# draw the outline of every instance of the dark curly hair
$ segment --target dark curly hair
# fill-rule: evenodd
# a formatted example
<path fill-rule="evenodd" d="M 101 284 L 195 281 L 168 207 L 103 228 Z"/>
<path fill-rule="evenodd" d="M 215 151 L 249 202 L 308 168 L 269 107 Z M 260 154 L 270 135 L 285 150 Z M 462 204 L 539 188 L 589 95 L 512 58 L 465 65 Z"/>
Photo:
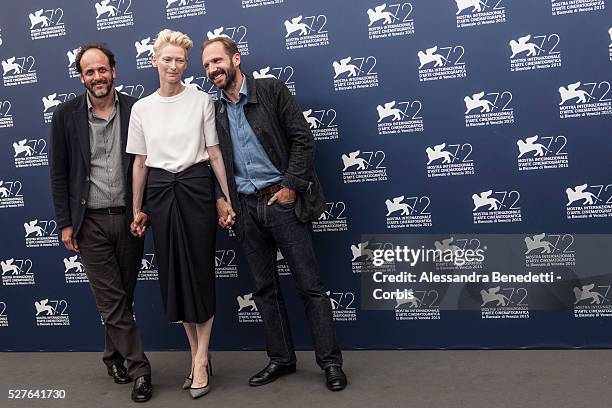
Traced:
<path fill-rule="evenodd" d="M 87 43 L 82 45 L 79 49 L 75 58 L 75 67 L 78 73 L 82 75 L 82 69 L 80 65 L 81 58 L 85 52 L 91 49 L 97 49 L 104 53 L 108 59 L 109 63 L 111 69 L 115 67 L 116 61 L 113 52 L 109 49 L 105 43 Z"/>

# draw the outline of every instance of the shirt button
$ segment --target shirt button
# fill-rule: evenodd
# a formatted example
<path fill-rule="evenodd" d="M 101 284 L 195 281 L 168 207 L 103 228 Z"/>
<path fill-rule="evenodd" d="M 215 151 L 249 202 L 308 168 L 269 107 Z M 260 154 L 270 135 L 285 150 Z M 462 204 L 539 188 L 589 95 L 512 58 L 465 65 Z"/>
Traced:
<path fill-rule="evenodd" d="M 80 203 L 83 207 L 86 203 L 86 200 L 85 199 L 81 199 Z"/>
<path fill-rule="evenodd" d="M 88 182 L 89 182 L 90 179 L 89 176 L 86 176 L 85 181 Z"/>

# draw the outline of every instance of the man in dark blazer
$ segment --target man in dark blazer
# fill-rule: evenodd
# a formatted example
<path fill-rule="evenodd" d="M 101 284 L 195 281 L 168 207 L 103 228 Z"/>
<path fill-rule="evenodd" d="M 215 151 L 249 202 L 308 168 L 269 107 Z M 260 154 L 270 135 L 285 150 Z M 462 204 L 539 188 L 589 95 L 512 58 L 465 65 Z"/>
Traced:
<path fill-rule="evenodd" d="M 269 364 L 249 380 L 251 387 L 267 384 L 282 376 L 296 371 L 296 357 L 289 324 L 289 320 L 280 286 L 275 260 L 278 247 L 287 261 L 304 305 L 315 351 L 316 362 L 325 372 L 326 386 L 333 391 L 343 390 L 348 382 L 342 368 L 342 354 L 337 342 L 330 300 L 321 281 L 312 239 L 310 222 L 317 219 L 323 211 L 325 200 L 314 167 L 314 138 L 297 103 L 285 85 L 275 78 L 257 79 L 243 75 L 240 66 L 240 55 L 236 43 L 225 36 L 205 41 L 202 47 L 204 68 L 210 81 L 223 92 L 216 104 L 216 126 L 227 175 L 230 197 L 226 197 L 219 191 L 217 203 L 220 226 L 233 225 L 242 244 L 256 287 L 253 297 L 264 323 Z"/>
<path fill-rule="evenodd" d="M 115 61 L 113 53 L 103 44 L 85 44 L 76 55 L 76 68 L 86 89 L 85 93 L 58 106 L 53 115 L 50 142 L 50 177 L 57 224 L 61 229 L 62 241 L 67 249 L 81 254 L 90 285 L 99 311 L 104 321 L 105 339 L 104 363 L 110 376 L 119 384 L 125 384 L 135 379 L 131 398 L 137 402 L 147 401 L 152 395 L 150 363 L 144 353 L 138 327 L 133 317 L 133 295 L 142 258 L 147 217 L 145 213 L 132 214 L 131 180 L 133 157 L 125 152 L 130 112 L 135 99 L 114 91 Z"/>

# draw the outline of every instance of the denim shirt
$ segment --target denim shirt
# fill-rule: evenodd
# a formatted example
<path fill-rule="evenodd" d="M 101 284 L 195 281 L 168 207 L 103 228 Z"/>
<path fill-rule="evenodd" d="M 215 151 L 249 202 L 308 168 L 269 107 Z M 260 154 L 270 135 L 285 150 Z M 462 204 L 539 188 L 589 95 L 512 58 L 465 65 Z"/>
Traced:
<path fill-rule="evenodd" d="M 221 97 L 227 109 L 233 150 L 234 168 L 234 174 L 238 193 L 252 194 L 271 185 L 278 184 L 282 178 L 282 174 L 270 160 L 247 120 L 244 111 L 244 106 L 247 102 L 248 90 L 247 80 L 243 75 L 243 82 L 239 92 L 240 98 L 236 104 L 232 103 L 223 93 Z"/>

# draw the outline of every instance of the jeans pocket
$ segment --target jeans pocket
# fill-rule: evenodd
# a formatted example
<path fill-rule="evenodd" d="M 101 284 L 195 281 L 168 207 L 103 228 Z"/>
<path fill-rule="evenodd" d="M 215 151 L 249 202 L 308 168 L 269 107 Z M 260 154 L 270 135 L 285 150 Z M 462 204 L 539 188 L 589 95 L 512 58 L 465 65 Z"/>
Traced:
<path fill-rule="evenodd" d="M 296 204 L 296 200 L 295 200 L 292 202 L 286 203 L 278 200 L 274 202 L 280 207 L 286 209 L 294 209 Z"/>

